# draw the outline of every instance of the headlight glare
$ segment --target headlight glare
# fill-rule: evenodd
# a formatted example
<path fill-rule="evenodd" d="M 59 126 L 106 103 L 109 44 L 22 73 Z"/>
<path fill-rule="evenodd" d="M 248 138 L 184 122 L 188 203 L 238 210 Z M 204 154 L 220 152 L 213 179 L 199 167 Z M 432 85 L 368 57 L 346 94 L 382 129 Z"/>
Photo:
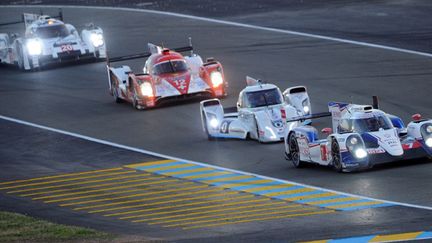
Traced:
<path fill-rule="evenodd" d="M 27 50 L 30 56 L 31 55 L 41 55 L 42 53 L 42 44 L 40 40 L 38 39 L 29 39 L 26 44 Z"/>
<path fill-rule="evenodd" d="M 432 148 L 432 137 L 428 137 L 430 138 L 427 138 L 425 142 L 427 146 Z"/>
<path fill-rule="evenodd" d="M 145 82 L 140 85 L 141 93 L 143 96 L 152 97 L 153 97 L 153 89 L 150 83 L 149 82 Z"/>
<path fill-rule="evenodd" d="M 94 47 L 99 47 L 103 45 L 104 43 L 104 39 L 102 34 L 98 33 L 91 33 L 90 38 L 91 41 Z"/>
<path fill-rule="evenodd" d="M 211 118 L 210 121 L 210 126 L 213 128 L 217 128 L 217 127 L 219 124 L 218 120 L 215 118 Z"/>
<path fill-rule="evenodd" d="M 210 76 L 213 87 L 214 88 L 216 88 L 220 86 L 223 82 L 223 78 L 221 73 L 217 71 L 215 71 L 211 73 Z"/>
<path fill-rule="evenodd" d="M 354 153 L 355 157 L 359 158 L 360 159 L 365 158 L 367 155 L 367 153 L 365 149 L 363 148 L 357 148 Z"/>
<path fill-rule="evenodd" d="M 303 109 L 304 112 L 307 113 L 311 110 L 310 109 L 309 106 L 304 106 Z"/>

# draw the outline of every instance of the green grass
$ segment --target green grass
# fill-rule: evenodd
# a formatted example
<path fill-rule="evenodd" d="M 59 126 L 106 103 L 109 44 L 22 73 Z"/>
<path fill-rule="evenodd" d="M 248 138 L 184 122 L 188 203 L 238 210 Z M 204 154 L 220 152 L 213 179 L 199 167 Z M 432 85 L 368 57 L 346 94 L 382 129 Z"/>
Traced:
<path fill-rule="evenodd" d="M 69 226 L 52 223 L 44 220 L 41 220 L 15 213 L 3 212 L 0 211 L 0 242 L 58 242 L 65 241 L 69 242 L 82 241 L 110 241 L 113 237 L 113 235 L 97 231 L 91 229 L 73 226 Z"/>

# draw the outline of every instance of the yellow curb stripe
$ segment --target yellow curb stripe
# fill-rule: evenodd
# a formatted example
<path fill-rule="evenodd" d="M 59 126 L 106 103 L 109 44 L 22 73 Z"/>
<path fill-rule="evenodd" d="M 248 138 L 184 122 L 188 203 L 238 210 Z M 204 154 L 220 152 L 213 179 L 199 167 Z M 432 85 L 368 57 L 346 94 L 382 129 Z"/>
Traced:
<path fill-rule="evenodd" d="M 258 180 L 243 182 L 233 183 L 229 184 L 217 185 L 225 188 L 231 188 L 239 186 L 248 185 L 250 185 L 262 183 L 266 183 L 270 182 L 270 180 L 264 179 L 262 180 Z"/>
<path fill-rule="evenodd" d="M 319 198 L 323 198 L 325 197 L 337 195 L 338 194 L 332 193 L 320 193 L 322 194 L 317 194 L 301 196 L 289 198 L 284 198 L 283 200 L 291 201 L 295 201 L 307 199 Z M 302 202 L 297 202 L 300 203 Z M 302 204 L 304 204 L 303 202 Z"/>
<path fill-rule="evenodd" d="M 196 202 L 181 204 L 174 205 L 170 206 L 164 206 L 160 207 L 143 209 L 137 210 L 120 212 L 116 213 L 106 214 L 103 216 L 115 216 L 131 214 L 152 211 L 158 211 L 167 209 L 178 208 L 189 206 L 194 206 L 203 204 L 214 203 L 222 202 L 241 199 L 246 199 L 255 197 L 254 195 L 250 194 L 251 195 L 246 195 L 240 196 L 233 198 L 227 198 L 208 200 Z M 193 208 L 179 209 L 187 211 L 193 210 L 196 209 L 192 207 Z M 169 213 L 169 211 L 165 211 L 163 212 L 158 212 L 161 213 Z M 215 206 L 219 206 L 217 205 L 211 205 L 212 207 Z M 268 200 L 272 200 L 267 198 L 266 198 Z M 246 201 L 241 201 L 244 202 Z M 155 214 L 157 213 L 152 213 Z"/>
<path fill-rule="evenodd" d="M 114 192 L 110 191 L 110 192 L 98 194 L 89 195 L 76 197 L 64 198 L 46 201 L 43 202 L 48 203 L 67 201 L 90 198 L 97 197 L 115 195 L 122 194 L 139 191 L 143 191 L 145 189 L 141 188 L 136 188 L 134 189 L 129 190 L 125 190 Z M 172 183 L 165 184 L 161 186 L 155 186 L 151 187 L 152 190 L 157 189 L 162 189 L 173 188 L 172 184 L 173 186 L 174 184 L 174 188 L 178 188 L 179 186 L 178 182 L 176 182 L 171 184 Z M 196 184 L 193 182 L 185 182 L 180 186 L 185 186 L 187 189 L 189 185 L 194 184 Z M 143 185 L 147 185 L 150 183 L 142 183 L 141 186 Z M 133 187 L 137 187 L 139 185 L 133 185 Z M 37 200 L 39 198 L 33 198 L 33 200 Z"/>
<path fill-rule="evenodd" d="M 46 194 L 61 192 L 73 191 L 80 190 L 95 188 L 104 187 L 115 185 L 128 184 L 134 182 L 136 182 L 154 180 L 165 178 L 168 178 L 164 176 L 157 176 L 149 178 L 144 178 L 149 175 L 151 174 L 141 174 L 141 173 L 134 176 L 129 176 L 128 179 L 133 178 L 141 178 L 139 179 L 130 180 L 115 182 L 105 183 L 87 186 L 81 186 L 77 188 L 67 188 L 55 190 L 51 190 L 32 193 L 19 195 L 20 196 L 32 196 Z M 81 193 L 79 192 L 72 192 L 75 193 Z M 108 190 L 105 187 L 104 190 Z"/>
<path fill-rule="evenodd" d="M 101 204 L 76 208 L 76 210 L 80 210 L 87 209 L 103 207 L 110 206 L 120 205 L 125 204 L 138 202 L 153 201 L 161 199 L 172 198 L 174 198 L 180 196 L 184 196 L 198 194 L 210 192 L 219 191 L 224 190 L 221 188 L 212 188 L 210 189 L 197 191 L 193 192 L 176 194 L 177 195 L 168 195 L 157 197 L 147 198 L 143 199 L 129 200 L 105 204 Z M 68 206 L 66 205 L 62 205 L 62 204 L 59 206 Z"/>
<path fill-rule="evenodd" d="M 182 178 L 189 179 L 197 179 L 202 178 L 215 176 L 228 174 L 232 174 L 234 173 L 221 171 L 219 172 L 208 173 L 191 176 L 187 176 Z"/>
<path fill-rule="evenodd" d="M 291 190 L 284 191 L 278 192 L 274 192 L 262 194 L 263 195 L 268 196 L 272 197 L 270 196 L 287 195 L 299 193 L 305 192 L 316 191 L 315 189 L 311 188 L 299 188 L 301 189 Z"/>
<path fill-rule="evenodd" d="M 275 210 L 279 209 L 279 207 L 274 208 L 268 207 L 271 206 L 286 204 L 286 202 L 282 202 L 276 201 L 278 202 L 269 202 L 265 204 L 252 205 L 248 205 L 239 207 L 227 208 L 223 208 L 212 210 L 205 211 L 201 212 L 195 212 L 186 214 L 169 216 L 164 217 L 144 219 L 133 221 L 134 222 L 155 221 L 160 220 L 164 221 L 148 223 L 151 224 L 161 224 L 175 222 L 185 221 L 198 219 L 203 218 L 216 217 L 222 215 L 226 215 L 226 213 L 220 214 L 209 214 L 212 213 L 231 211 L 237 211 L 229 214 L 232 215 L 258 211 Z M 289 205 L 290 208 L 301 207 L 301 205 Z M 259 208 L 253 210 L 239 211 L 241 210 L 249 208 Z M 206 215 L 195 217 L 185 217 L 188 216 L 199 215 L 204 214 Z M 168 220 L 164 220 L 173 218 L 179 218 L 181 219 Z M 284 208 L 286 207 L 281 207 Z"/>
<path fill-rule="evenodd" d="M 374 243 L 379 242 L 390 242 L 397 241 L 410 240 L 417 239 L 415 238 L 424 232 L 413 232 L 411 233 L 405 233 L 386 235 L 378 235 L 376 236 L 368 242 Z"/>
<path fill-rule="evenodd" d="M 123 167 L 130 168 L 134 168 L 134 169 L 138 167 L 153 165 L 165 164 L 168 163 L 175 162 L 175 160 L 159 160 L 157 161 L 145 162 L 133 164 L 126 165 Z"/>
<path fill-rule="evenodd" d="M 360 198 L 350 197 L 344 197 L 346 198 L 341 198 L 325 200 L 310 202 L 306 204 L 312 205 L 323 204 L 337 202 L 343 202 L 357 200 Z"/>
<path fill-rule="evenodd" d="M 258 185 L 258 187 L 254 187 L 249 189 L 245 189 L 242 191 L 252 192 L 266 190 L 276 189 L 283 188 L 288 188 L 293 186 L 295 186 L 291 184 L 281 185 L 272 185 L 270 186 L 263 183 L 261 187 L 261 185 Z"/>
<path fill-rule="evenodd" d="M 159 215 L 170 214 L 174 213 L 192 211 L 205 209 L 214 208 L 218 208 L 228 206 L 232 206 L 237 205 L 254 203 L 261 202 L 268 202 L 272 200 L 268 198 L 262 198 L 264 199 L 248 200 L 236 201 L 234 202 L 221 204 L 205 206 L 188 208 L 169 211 L 165 211 L 146 214 L 141 214 L 123 217 L 119 219 L 124 219 L 137 218 L 154 216 Z M 146 210 L 149 211 L 156 211 L 160 209 L 156 208 L 153 210 Z M 112 216 L 110 215 L 103 215 L 106 216 Z M 200 213 L 202 212 L 197 212 Z"/>
<path fill-rule="evenodd" d="M 145 169 L 145 171 L 150 172 L 156 172 L 165 170 L 181 168 L 185 168 L 194 166 L 193 164 L 189 164 L 185 163 L 185 164 L 174 165 L 170 165 L 154 168 Z"/>
<path fill-rule="evenodd" d="M 137 205 L 125 206 L 110 208 L 95 210 L 89 211 L 89 213 L 97 213 L 101 212 L 114 211 L 123 209 L 127 209 L 141 207 L 152 206 L 156 205 L 172 203 L 184 201 L 188 201 L 198 199 L 205 199 L 214 197 L 218 197 L 236 194 L 240 193 L 236 191 L 225 192 L 223 191 L 219 192 L 224 194 L 220 195 L 219 194 L 219 193 L 210 194 L 206 195 L 188 198 L 184 198 L 172 200 L 168 200 L 159 202 L 143 204 Z M 74 208 L 74 210 L 80 210 L 80 208 Z"/>
<path fill-rule="evenodd" d="M 261 217 L 257 219 L 248 219 L 230 222 L 228 222 L 209 224 L 201 225 L 186 227 L 182 228 L 185 229 L 183 230 L 200 228 L 211 227 L 220 226 L 234 224 L 250 222 L 256 221 L 260 221 L 276 219 L 290 218 L 294 217 L 307 216 L 313 215 L 324 214 L 334 213 L 336 211 L 332 210 L 327 210 L 325 211 L 321 211 L 306 213 L 294 214 L 282 215 L 266 217 Z"/>
<path fill-rule="evenodd" d="M 6 185 L 18 183 L 35 181 L 49 179 L 60 178 L 64 177 L 80 175 L 91 174 L 97 173 L 104 172 L 119 170 L 124 169 L 120 167 L 116 168 L 114 168 L 98 170 L 81 172 L 64 174 L 51 176 L 47 176 L 35 178 L 19 180 L 3 182 L 0 183 L 0 185 Z M 1 188 L 0 188 L 1 191 L 3 189 Z"/>
<path fill-rule="evenodd" d="M 246 175 L 242 175 L 240 176 L 236 176 L 224 178 L 213 179 L 207 180 L 201 180 L 201 182 L 206 183 L 220 182 L 227 181 L 235 180 L 239 179 L 240 181 L 240 179 L 255 178 L 252 176 Z"/>
<path fill-rule="evenodd" d="M 349 204 L 345 204 L 332 206 L 326 207 L 329 208 L 335 209 L 344 208 L 360 206 L 372 205 L 376 204 L 380 204 L 383 202 L 375 201 L 371 201 L 367 202 L 355 203 Z"/>
<path fill-rule="evenodd" d="M 167 190 L 152 192 L 141 193 L 123 196 L 116 197 L 112 197 L 100 199 L 91 200 L 85 201 L 81 201 L 63 204 L 59 205 L 61 206 L 82 205 L 89 204 L 93 204 L 97 202 L 103 202 L 107 201 L 123 199 L 127 198 L 140 197 L 144 196 L 161 194 L 171 192 L 185 191 L 203 188 L 207 188 L 209 186 L 205 185 L 198 185 L 198 186 L 179 188 L 171 189 Z M 163 196 L 166 197 L 172 197 L 172 195 L 167 195 L 169 196 Z"/>
<path fill-rule="evenodd" d="M 136 174 L 135 175 L 131 175 L 118 177 L 114 177 L 105 179 L 93 180 L 86 181 L 74 183 L 67 184 L 53 185 L 54 186 L 37 187 L 28 189 L 24 189 L 7 192 L 8 193 L 20 193 L 24 192 L 41 190 L 48 189 L 65 187 L 79 185 L 89 184 L 99 182 L 110 181 L 128 178 L 134 177 L 138 177 L 137 176 Z M 128 171 L 123 173 L 123 174 L 127 174 L 136 173 L 137 172 L 133 171 Z"/>
<path fill-rule="evenodd" d="M 286 213 L 294 212 L 307 211 L 314 211 L 317 209 L 311 208 L 303 208 L 301 209 L 292 209 L 284 210 L 280 211 L 280 210 L 272 212 L 266 212 L 262 213 L 250 214 L 245 215 L 245 214 L 239 216 L 223 215 L 226 217 L 222 217 L 214 219 L 199 220 L 195 221 L 172 224 L 162 226 L 164 227 L 174 227 L 191 225 L 207 223 L 211 222 L 224 221 L 228 220 L 239 219 L 255 217 L 270 215 Z"/>
<path fill-rule="evenodd" d="M 208 167 L 204 167 L 202 168 L 192 169 L 186 170 L 188 169 L 184 170 L 175 172 L 162 173 L 165 175 L 171 175 L 169 176 L 176 175 L 190 173 L 202 171 L 215 170 L 212 168 Z"/>

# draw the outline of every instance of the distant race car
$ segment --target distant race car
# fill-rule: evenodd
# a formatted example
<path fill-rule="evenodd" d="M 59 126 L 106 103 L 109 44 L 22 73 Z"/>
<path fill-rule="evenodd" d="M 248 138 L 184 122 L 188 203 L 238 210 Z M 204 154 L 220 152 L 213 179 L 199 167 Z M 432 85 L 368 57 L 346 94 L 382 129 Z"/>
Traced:
<path fill-rule="evenodd" d="M 217 62 L 212 58 L 208 58 L 205 63 L 200 56 L 192 53 L 193 48 L 190 41 L 189 46 L 178 48 L 172 50 L 148 43 L 150 52 L 139 54 L 107 59 L 108 63 L 107 67 L 109 78 L 109 85 L 110 93 L 114 98 L 117 103 L 124 101 L 131 103 L 135 109 L 141 109 L 152 108 L 165 101 L 198 96 L 217 97 L 223 97 L 227 95 L 227 82 L 225 79 L 221 63 Z M 142 74 L 132 72 L 129 66 L 111 67 L 109 63 L 147 57 Z M 191 56 L 184 56 L 179 53 L 187 51 L 191 51 Z"/>
<path fill-rule="evenodd" d="M 260 142 L 274 142 L 283 140 L 285 132 L 301 124 L 297 121 L 291 122 L 287 124 L 286 119 L 309 114 L 311 110 L 310 103 L 306 88 L 304 86 L 300 86 L 289 88 L 282 94 L 279 88 L 273 84 L 263 83 L 262 81 L 247 77 L 247 87 L 240 92 L 237 104 L 237 107 L 223 109 L 219 99 L 211 99 L 200 102 L 200 109 L 203 129 L 207 135 L 209 139 L 220 138 L 256 139 Z"/>
<path fill-rule="evenodd" d="M 295 167 L 300 167 L 307 162 L 330 166 L 340 173 L 369 168 L 377 164 L 410 159 L 432 157 L 432 120 L 422 119 L 419 114 L 413 115 L 413 120 L 405 127 L 403 121 L 398 117 L 386 113 L 378 109 L 377 98 L 374 98 L 374 105 L 360 105 L 336 102 L 329 102 L 328 107 L 330 112 L 312 115 L 307 118 L 326 116 L 332 116 L 333 129 L 325 128 L 321 131 L 327 136 L 319 140 L 317 130 L 311 126 L 301 126 L 295 128 L 287 134 L 285 146 L 286 158 L 292 161 Z M 298 118 L 291 121 L 297 121 L 305 118 Z"/>
<path fill-rule="evenodd" d="M 89 23 L 79 34 L 77 30 L 73 25 L 64 23 L 61 10 L 58 16 L 52 17 L 47 15 L 43 15 L 24 13 L 21 21 L 6 23 L 0 25 L 8 25 L 21 23 L 25 23 L 25 33 L 23 38 L 16 34 L 12 34 L 0 33 L 0 62 L 2 63 L 18 65 L 19 69 L 26 70 L 37 69 L 49 63 L 56 63 L 73 60 L 75 61 L 86 58 L 102 59 L 106 57 L 106 49 L 102 29 Z"/>

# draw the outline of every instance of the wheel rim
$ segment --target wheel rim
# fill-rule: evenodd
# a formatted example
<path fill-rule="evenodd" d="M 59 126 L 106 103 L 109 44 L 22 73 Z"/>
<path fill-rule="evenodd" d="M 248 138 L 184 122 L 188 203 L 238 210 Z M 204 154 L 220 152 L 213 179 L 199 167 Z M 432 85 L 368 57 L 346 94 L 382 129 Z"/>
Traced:
<path fill-rule="evenodd" d="M 299 163 L 299 150 L 297 142 L 294 136 L 292 135 L 291 134 L 290 138 L 289 147 L 292 161 L 297 167 Z"/>
<path fill-rule="evenodd" d="M 333 142 L 332 145 L 332 154 L 333 164 L 336 170 L 341 170 L 341 163 L 340 159 L 339 148 L 337 144 L 338 143 Z"/>

